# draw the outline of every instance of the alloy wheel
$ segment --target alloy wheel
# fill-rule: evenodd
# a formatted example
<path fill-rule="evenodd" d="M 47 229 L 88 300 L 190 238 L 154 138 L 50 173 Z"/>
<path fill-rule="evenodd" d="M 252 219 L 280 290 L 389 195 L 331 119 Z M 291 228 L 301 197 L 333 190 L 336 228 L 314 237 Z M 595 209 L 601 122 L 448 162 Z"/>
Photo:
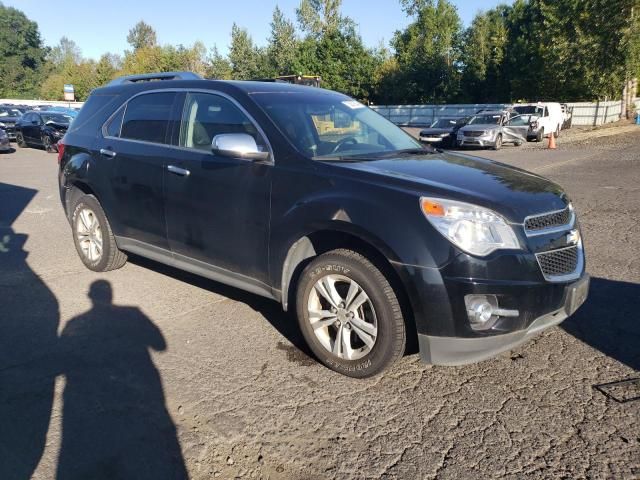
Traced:
<path fill-rule="evenodd" d="M 103 250 L 103 241 L 101 228 L 97 217 L 94 211 L 86 207 L 81 209 L 78 213 L 76 224 L 76 233 L 79 246 L 82 253 L 90 262 L 96 262 L 101 259 Z"/>
<path fill-rule="evenodd" d="M 315 283 L 310 292 L 307 305 L 309 321 L 317 339 L 324 348 L 338 357 L 345 360 L 357 360 L 370 353 L 376 342 L 378 331 L 378 324 L 375 311 L 371 299 L 360 285 L 346 276 L 330 274 L 322 277 Z"/>

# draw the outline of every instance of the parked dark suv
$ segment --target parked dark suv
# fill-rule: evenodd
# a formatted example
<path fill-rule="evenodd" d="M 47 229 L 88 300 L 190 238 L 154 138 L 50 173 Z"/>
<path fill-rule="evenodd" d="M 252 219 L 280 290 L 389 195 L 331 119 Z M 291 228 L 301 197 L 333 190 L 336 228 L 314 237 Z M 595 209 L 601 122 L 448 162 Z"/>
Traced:
<path fill-rule="evenodd" d="M 282 83 L 203 80 L 191 73 L 175 73 L 123 77 L 93 92 L 59 145 L 59 179 L 61 200 L 71 225 L 75 245 L 84 264 L 93 271 L 107 271 L 123 266 L 130 252 L 282 302 L 284 310 L 295 310 L 302 333 L 316 357 L 329 368 L 357 378 L 377 374 L 404 354 L 405 346 L 416 340 L 425 363 L 456 365 L 482 360 L 518 345 L 573 313 L 586 299 L 588 284 L 580 231 L 572 205 L 560 187 L 539 176 L 489 160 L 425 148 L 393 124 L 350 97 L 326 90 Z"/>

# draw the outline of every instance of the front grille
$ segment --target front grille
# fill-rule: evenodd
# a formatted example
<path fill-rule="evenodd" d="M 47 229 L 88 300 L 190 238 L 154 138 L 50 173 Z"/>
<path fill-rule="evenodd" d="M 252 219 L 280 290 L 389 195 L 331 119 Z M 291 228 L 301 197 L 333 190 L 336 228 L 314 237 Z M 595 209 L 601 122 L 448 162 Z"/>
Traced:
<path fill-rule="evenodd" d="M 569 247 L 537 254 L 536 255 L 539 265 L 545 277 L 552 280 L 556 277 L 561 277 L 575 273 L 579 267 L 581 255 L 580 245 L 577 245 Z"/>
<path fill-rule="evenodd" d="M 467 137 L 478 137 L 482 136 L 484 132 L 482 131 L 467 131 L 463 132 L 463 135 Z"/>
<path fill-rule="evenodd" d="M 525 221 L 525 230 L 529 232 L 534 232 L 567 225 L 571 222 L 573 214 L 570 206 L 562 210 L 548 213 L 527 218 Z"/>

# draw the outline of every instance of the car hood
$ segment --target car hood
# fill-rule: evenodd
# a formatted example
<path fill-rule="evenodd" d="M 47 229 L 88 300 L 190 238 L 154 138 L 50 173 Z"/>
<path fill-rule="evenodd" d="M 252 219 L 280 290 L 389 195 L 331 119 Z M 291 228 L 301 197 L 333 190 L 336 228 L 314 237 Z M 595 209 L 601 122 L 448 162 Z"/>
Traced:
<path fill-rule="evenodd" d="M 452 126 L 451 128 L 431 128 L 423 129 L 420 131 L 420 135 L 424 136 L 431 135 L 438 135 L 451 133 L 453 130 Z"/>
<path fill-rule="evenodd" d="M 439 152 L 425 155 L 402 155 L 397 158 L 351 162 L 332 162 L 332 164 L 347 170 L 371 174 L 370 181 L 378 179 L 386 185 L 412 190 L 421 195 L 452 199 L 484 206 L 500 213 L 512 222 L 521 223 L 527 216 L 565 208 L 570 201 L 559 186 L 541 176 L 491 160 L 455 153 Z"/>
<path fill-rule="evenodd" d="M 459 131 L 469 131 L 486 130 L 499 129 L 501 125 L 491 124 L 470 124 L 472 125 L 467 125 L 461 128 Z"/>

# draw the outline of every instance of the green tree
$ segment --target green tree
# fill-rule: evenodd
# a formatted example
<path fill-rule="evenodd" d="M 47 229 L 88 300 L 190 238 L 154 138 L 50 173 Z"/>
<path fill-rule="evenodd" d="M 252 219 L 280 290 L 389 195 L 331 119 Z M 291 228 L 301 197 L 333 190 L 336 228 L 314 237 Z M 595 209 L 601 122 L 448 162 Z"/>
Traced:
<path fill-rule="evenodd" d="M 246 80 L 260 77 L 263 72 L 261 70 L 262 63 L 260 57 L 262 53 L 255 46 L 252 39 L 246 29 L 241 28 L 234 23 L 232 27 L 231 38 L 231 44 L 229 50 L 229 58 L 232 68 L 232 75 L 233 79 Z"/>
<path fill-rule="evenodd" d="M 130 30 L 127 36 L 127 41 L 135 51 L 142 48 L 148 48 L 156 46 L 157 42 L 156 33 L 154 29 L 148 24 L 141 20 Z"/>
<path fill-rule="evenodd" d="M 206 77 L 214 79 L 231 79 L 233 75 L 233 69 L 231 63 L 227 58 L 220 54 L 218 49 L 215 45 L 210 52 L 207 61 Z"/>
<path fill-rule="evenodd" d="M 318 37 L 330 32 L 342 29 L 346 25 L 348 25 L 351 21 L 340 14 L 342 0 L 302 0 L 296 11 L 298 22 L 303 32 Z"/>
<path fill-rule="evenodd" d="M 299 43 L 294 24 L 286 18 L 277 5 L 274 10 L 271 25 L 271 33 L 269 39 L 267 50 L 268 62 L 275 71 L 277 75 L 295 74 L 294 67 L 296 56 L 296 51 Z"/>
<path fill-rule="evenodd" d="M 402 0 L 403 6 L 407 14 L 413 17 L 413 22 L 403 31 L 397 31 L 391 43 L 395 50 L 400 72 L 398 90 L 398 100 L 411 103 L 441 102 L 455 100 L 459 93 L 460 72 L 461 22 L 455 7 L 447 0 Z"/>
<path fill-rule="evenodd" d="M 116 55 L 107 53 L 102 55 L 96 65 L 95 78 L 96 84 L 99 86 L 103 86 L 115 78 L 116 78 L 121 67 L 122 60 Z"/>
<path fill-rule="evenodd" d="M 463 66 L 462 87 L 464 100 L 471 103 L 503 101 L 508 94 L 504 85 L 503 70 L 503 64 L 507 39 L 506 17 L 509 11 L 508 7 L 501 6 L 484 13 L 478 13 L 464 34 L 461 56 Z"/>
<path fill-rule="evenodd" d="M 41 39 L 37 24 L 29 19 L 20 11 L 11 7 L 7 7 L 0 3 L 0 97 L 33 98 L 37 94 L 42 77 L 41 70 L 44 63 L 46 52 Z"/>

